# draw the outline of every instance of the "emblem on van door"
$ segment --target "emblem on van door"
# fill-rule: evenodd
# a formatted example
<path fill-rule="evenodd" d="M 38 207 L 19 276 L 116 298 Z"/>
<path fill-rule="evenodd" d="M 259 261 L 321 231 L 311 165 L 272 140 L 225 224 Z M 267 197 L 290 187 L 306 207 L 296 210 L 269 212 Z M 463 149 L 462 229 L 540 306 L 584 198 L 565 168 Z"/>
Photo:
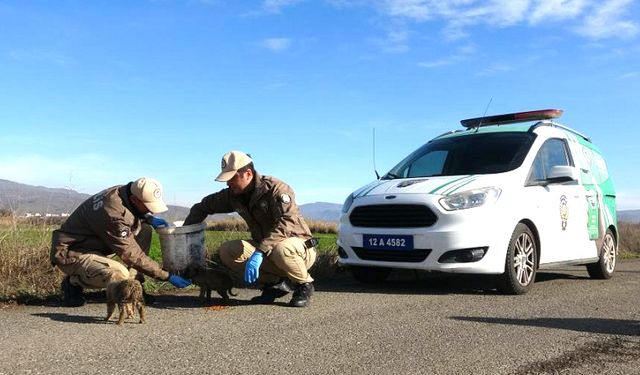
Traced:
<path fill-rule="evenodd" d="M 563 194 L 560 198 L 560 207 L 559 207 L 561 222 L 562 230 L 566 230 L 568 218 L 568 210 L 567 197 Z"/>
<path fill-rule="evenodd" d="M 389 195 L 384 197 L 386 198 L 384 199 L 391 200 L 389 199 L 394 199 L 397 197 L 394 195 Z"/>

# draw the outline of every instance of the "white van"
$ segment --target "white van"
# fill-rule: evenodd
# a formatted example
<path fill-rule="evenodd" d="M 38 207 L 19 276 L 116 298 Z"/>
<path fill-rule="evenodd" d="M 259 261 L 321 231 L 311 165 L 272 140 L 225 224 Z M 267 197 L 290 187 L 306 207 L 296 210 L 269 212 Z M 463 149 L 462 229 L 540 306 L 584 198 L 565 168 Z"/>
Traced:
<path fill-rule="evenodd" d="M 608 279 L 613 275 L 616 262 L 618 235 L 614 187 L 601 154 L 588 137 L 553 121 L 563 111 L 551 109 L 461 120 L 465 128 L 440 135 L 413 152 L 382 177 L 350 194 L 343 205 L 338 238 L 339 263 L 349 266 L 355 278 L 363 282 L 383 281 L 393 268 L 415 269 L 457 273 L 497 274 L 499 290 L 511 294 L 524 294 L 532 287 L 538 267 L 561 265 L 586 265 L 589 275 L 594 278 Z"/>

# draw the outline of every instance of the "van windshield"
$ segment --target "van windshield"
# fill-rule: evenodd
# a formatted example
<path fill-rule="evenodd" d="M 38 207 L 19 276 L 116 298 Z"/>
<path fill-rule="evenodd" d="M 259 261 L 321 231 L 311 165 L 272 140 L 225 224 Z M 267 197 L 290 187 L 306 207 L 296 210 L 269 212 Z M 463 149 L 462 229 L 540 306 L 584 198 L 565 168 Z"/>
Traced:
<path fill-rule="evenodd" d="M 470 135 L 440 139 L 429 142 L 415 151 L 403 160 L 382 177 L 382 179 L 409 178 L 420 177 L 499 173 L 513 170 L 521 165 L 536 136 L 532 133 L 514 132 L 505 132 L 503 133 L 490 133 Z"/>

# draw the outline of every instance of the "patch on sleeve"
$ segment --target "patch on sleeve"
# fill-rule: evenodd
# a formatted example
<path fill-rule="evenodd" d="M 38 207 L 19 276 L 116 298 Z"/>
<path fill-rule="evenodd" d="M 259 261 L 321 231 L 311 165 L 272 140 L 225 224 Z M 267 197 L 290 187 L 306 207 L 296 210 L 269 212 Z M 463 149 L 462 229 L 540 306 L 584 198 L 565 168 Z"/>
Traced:
<path fill-rule="evenodd" d="M 291 201 L 291 197 L 287 194 L 282 194 L 280 197 L 281 202 L 285 204 L 289 204 Z"/>
<path fill-rule="evenodd" d="M 122 228 L 118 229 L 119 236 L 122 238 L 125 238 L 129 236 L 131 232 L 130 233 L 130 229 L 125 227 L 120 227 Z"/>

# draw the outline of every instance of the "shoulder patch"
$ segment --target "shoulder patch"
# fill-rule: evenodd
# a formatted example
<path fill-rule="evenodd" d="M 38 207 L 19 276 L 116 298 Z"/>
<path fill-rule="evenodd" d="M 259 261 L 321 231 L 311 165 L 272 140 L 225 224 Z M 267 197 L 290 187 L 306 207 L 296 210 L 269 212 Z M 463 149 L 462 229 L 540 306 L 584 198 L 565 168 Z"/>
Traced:
<path fill-rule="evenodd" d="M 285 204 L 287 204 L 291 202 L 291 197 L 287 194 L 282 194 L 280 197 L 281 202 Z"/>
<path fill-rule="evenodd" d="M 125 227 L 123 227 L 118 230 L 119 231 L 119 235 L 121 238 L 125 238 L 129 236 L 130 234 L 130 229 Z"/>

